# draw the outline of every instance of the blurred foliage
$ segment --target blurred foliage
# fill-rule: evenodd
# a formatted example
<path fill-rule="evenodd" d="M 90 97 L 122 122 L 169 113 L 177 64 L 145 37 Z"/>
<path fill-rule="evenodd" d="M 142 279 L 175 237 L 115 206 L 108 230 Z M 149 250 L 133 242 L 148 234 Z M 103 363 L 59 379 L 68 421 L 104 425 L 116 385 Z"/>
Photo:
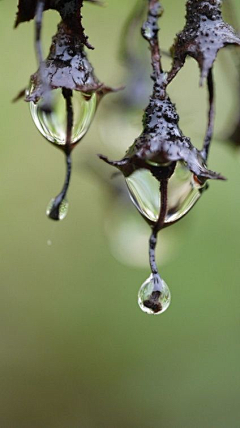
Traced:
<path fill-rule="evenodd" d="M 148 268 L 138 269 L 118 263 L 111 255 L 103 225 L 108 215 L 107 194 L 103 184 L 82 164 L 103 150 L 102 119 L 109 142 L 113 139 L 113 149 L 108 145 L 103 152 L 114 151 L 115 131 L 109 127 L 107 111 L 118 105 L 118 93 L 104 100 L 90 131 L 73 155 L 75 166 L 69 195 L 70 207 L 68 217 L 61 223 L 51 222 L 44 214 L 46 204 L 59 187 L 64 169 L 64 158 L 39 135 L 31 121 L 28 106 L 22 102 L 14 105 L 10 101 L 25 84 L 36 66 L 33 46 L 33 24 L 24 24 L 16 31 L 12 30 L 16 8 L 15 2 L 2 1 L 0 5 L 1 81 L 1 151 L 1 224 L 0 375 L 1 381 L 0 426 L 6 428 L 96 428 L 109 427 L 150 428 L 154 426 L 168 428 L 238 428 L 240 415 L 239 402 L 240 383 L 239 366 L 240 349 L 239 340 L 239 273 L 240 207 L 239 188 L 240 184 L 239 153 L 218 140 L 231 128 L 238 103 L 235 83 L 237 75 L 230 51 L 221 52 L 216 65 L 217 105 L 217 123 L 209 167 L 222 172 L 229 180 L 225 183 L 213 183 L 194 209 L 181 223 L 183 232 L 177 254 L 159 270 L 170 287 L 173 295 L 171 308 L 162 316 L 150 317 L 140 311 L 137 305 L 137 290 L 149 274 Z M 100 78 L 113 86 L 124 84 L 125 72 L 116 55 L 122 27 L 130 11 L 129 0 L 110 0 L 107 7 L 99 8 L 87 3 L 84 7 L 84 25 L 95 49 L 90 56 Z M 171 96 L 178 108 L 184 133 L 192 138 L 193 143 L 200 146 L 206 129 L 207 88 L 199 88 L 199 71 L 194 61 L 190 60 L 171 86 Z M 169 49 L 175 34 L 184 25 L 184 0 L 167 0 L 162 20 L 160 38 L 163 49 Z M 46 52 L 58 20 L 55 12 L 49 12 L 44 19 L 44 44 Z M 132 143 L 129 135 L 122 143 L 121 153 Z M 240 18 L 240 6 L 236 0 L 236 12 Z M 169 67 L 169 59 L 164 58 L 164 66 Z M 172 226 L 171 235 L 180 225 Z M 146 48 L 146 63 L 150 59 Z M 102 107 L 107 114 L 101 115 Z"/>

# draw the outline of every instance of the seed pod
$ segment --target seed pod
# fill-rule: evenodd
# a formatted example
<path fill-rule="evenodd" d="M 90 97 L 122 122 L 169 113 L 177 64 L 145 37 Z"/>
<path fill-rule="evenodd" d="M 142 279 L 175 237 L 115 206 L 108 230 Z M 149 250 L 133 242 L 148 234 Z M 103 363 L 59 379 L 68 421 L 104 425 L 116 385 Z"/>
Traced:
<path fill-rule="evenodd" d="M 232 27 L 223 21 L 221 10 L 221 0 L 215 0 L 208 1 L 204 0 L 188 0 L 186 6 L 187 10 L 186 19 L 186 23 L 184 29 L 177 35 L 176 40 L 172 48 L 173 60 L 172 70 L 169 74 L 168 80 L 171 81 L 184 64 L 186 57 L 190 56 L 197 61 L 200 69 L 201 77 L 200 84 L 208 76 L 209 72 L 212 68 L 217 55 L 218 51 L 224 47 L 231 44 L 236 45 L 240 45 L 240 39 Z"/>

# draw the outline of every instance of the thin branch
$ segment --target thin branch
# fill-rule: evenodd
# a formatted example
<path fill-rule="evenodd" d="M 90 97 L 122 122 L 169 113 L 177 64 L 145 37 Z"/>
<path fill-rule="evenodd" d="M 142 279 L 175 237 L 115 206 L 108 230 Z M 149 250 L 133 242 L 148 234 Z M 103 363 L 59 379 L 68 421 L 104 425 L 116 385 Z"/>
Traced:
<path fill-rule="evenodd" d="M 211 68 L 210 70 L 207 79 L 209 98 L 209 103 L 208 120 L 208 124 L 206 133 L 204 141 L 203 148 L 201 152 L 203 157 L 205 161 L 207 161 L 210 147 L 213 133 L 214 123 L 215 114 L 214 105 L 214 87 L 213 72 Z"/>
<path fill-rule="evenodd" d="M 68 89 L 64 88 L 62 90 L 63 97 L 64 97 L 66 102 L 67 120 L 66 138 L 65 147 L 65 153 L 68 154 L 69 154 L 71 150 L 71 146 L 72 132 L 74 116 L 73 115 L 72 96 L 72 91 Z"/>
<path fill-rule="evenodd" d="M 41 42 L 41 35 L 42 25 L 43 13 L 45 5 L 45 0 L 38 0 L 36 8 L 35 19 L 35 45 L 37 56 L 38 61 L 40 67 L 43 62 L 43 56 Z"/>
<path fill-rule="evenodd" d="M 42 24 L 43 14 L 45 6 L 45 0 L 38 0 L 36 8 L 35 17 L 35 47 L 37 58 L 39 65 L 40 77 L 42 82 L 43 88 L 43 102 L 41 105 L 41 109 L 47 113 L 50 113 L 52 109 L 51 108 L 51 91 L 49 85 L 44 77 L 44 64 L 42 48 L 41 42 L 41 38 Z"/>
<path fill-rule="evenodd" d="M 49 217 L 54 220 L 59 220 L 60 216 L 61 205 L 65 197 L 66 197 L 70 182 L 72 168 L 71 151 L 71 142 L 72 136 L 73 120 L 72 95 L 72 90 L 63 89 L 62 92 L 66 102 L 67 119 L 66 134 L 66 140 L 64 148 L 65 153 L 66 157 L 66 174 L 64 184 L 62 189 L 60 193 L 56 197 L 53 204 L 50 212 Z"/>
<path fill-rule="evenodd" d="M 153 229 L 156 233 L 156 234 L 163 228 L 165 219 L 167 213 L 168 193 L 168 179 L 162 179 L 160 185 L 161 203 L 161 207 L 159 215 L 159 217 L 153 228 Z"/>
<path fill-rule="evenodd" d="M 155 253 L 157 242 L 157 236 L 158 232 L 162 229 L 164 225 L 164 221 L 167 213 L 167 194 L 168 180 L 163 178 L 160 185 L 161 203 L 161 207 L 158 220 L 154 225 L 152 231 L 149 241 L 149 261 L 154 282 L 154 291 L 161 291 L 161 278 L 158 272 L 156 261 Z"/>
<path fill-rule="evenodd" d="M 153 71 L 153 80 L 159 83 L 163 80 L 163 71 L 161 61 L 161 55 L 159 43 L 158 38 L 158 30 L 159 32 L 158 19 L 162 13 L 162 8 L 159 0 L 148 0 L 148 12 L 147 19 L 144 23 L 142 27 L 142 34 L 145 39 L 149 42 L 151 54 L 151 58 Z"/>

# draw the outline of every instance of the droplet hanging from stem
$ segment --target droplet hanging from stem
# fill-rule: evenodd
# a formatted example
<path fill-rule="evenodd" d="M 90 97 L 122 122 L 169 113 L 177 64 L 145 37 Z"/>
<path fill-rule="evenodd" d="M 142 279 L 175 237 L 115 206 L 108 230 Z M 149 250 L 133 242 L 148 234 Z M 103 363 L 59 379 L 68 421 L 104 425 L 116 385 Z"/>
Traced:
<path fill-rule="evenodd" d="M 161 291 L 154 289 L 156 288 L 154 282 L 152 273 L 149 278 L 144 282 L 140 288 L 138 295 L 138 304 L 142 311 L 148 314 L 153 315 L 157 315 L 162 313 L 166 311 L 170 305 L 171 299 L 170 291 L 167 285 L 163 279 L 161 281 Z"/>
<path fill-rule="evenodd" d="M 54 220 L 60 220 L 64 219 L 67 214 L 68 208 L 68 203 L 65 198 L 66 198 L 67 193 L 70 182 L 72 165 L 71 156 L 71 142 L 73 122 L 72 94 L 72 90 L 63 89 L 62 92 L 66 102 L 67 119 L 66 138 L 66 142 L 64 146 L 64 150 L 66 158 L 66 175 L 64 184 L 62 189 L 60 193 L 52 200 L 50 202 L 47 208 L 46 215 L 47 213 L 48 217 Z"/>
<path fill-rule="evenodd" d="M 201 183 L 197 178 L 186 166 L 183 162 L 177 162 L 176 167 L 168 182 L 168 206 L 164 221 L 165 226 L 174 223 L 183 217 L 195 204 L 199 199 L 206 185 L 206 181 Z M 157 221 L 161 205 L 159 194 L 159 182 L 149 169 L 139 169 L 128 177 L 125 177 L 131 200 L 140 213 L 148 222 L 153 223 Z"/>
<path fill-rule="evenodd" d="M 61 148 L 66 145 L 66 128 L 67 124 L 66 107 L 66 103 L 63 97 L 62 90 L 59 88 L 52 91 L 52 110 L 50 113 L 46 113 L 41 106 L 41 99 L 38 103 L 30 102 L 30 111 L 34 122 L 40 133 L 51 143 Z M 97 105 L 97 97 L 96 93 L 90 94 L 86 94 L 78 91 L 74 91 L 71 98 L 74 115 L 71 140 L 71 147 L 81 140 L 88 130 L 94 117 Z"/>
<path fill-rule="evenodd" d="M 167 211 L 167 199 L 168 183 L 168 179 L 163 179 L 160 183 L 160 195 L 161 201 L 160 205 L 161 207 L 158 219 L 155 223 L 152 228 L 152 233 L 149 240 L 149 260 L 151 271 L 152 273 L 148 279 L 144 282 L 139 291 L 138 298 L 138 302 L 141 309 L 145 312 L 149 314 L 159 314 L 165 311 L 168 307 L 170 303 L 170 292 L 167 285 L 164 281 L 159 274 L 156 262 L 156 255 L 155 255 L 157 240 L 157 235 L 159 231 L 163 228 Z"/>

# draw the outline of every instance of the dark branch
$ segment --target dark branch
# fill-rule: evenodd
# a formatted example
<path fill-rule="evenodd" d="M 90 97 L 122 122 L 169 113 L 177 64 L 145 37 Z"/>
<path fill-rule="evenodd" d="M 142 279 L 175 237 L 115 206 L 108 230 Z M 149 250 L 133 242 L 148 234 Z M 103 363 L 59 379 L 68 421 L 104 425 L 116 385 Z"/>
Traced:
<path fill-rule="evenodd" d="M 154 291 L 161 291 L 161 279 L 158 270 L 156 262 L 155 252 L 157 243 L 157 235 L 159 231 L 163 228 L 165 219 L 167 212 L 167 193 L 168 181 L 169 180 L 165 179 L 161 181 L 160 187 L 161 201 L 161 206 L 158 220 L 154 225 L 152 229 L 152 233 L 150 237 L 149 244 L 149 260 L 154 282 Z"/>
<path fill-rule="evenodd" d="M 45 4 L 45 0 L 38 0 L 36 8 L 35 21 L 35 42 L 36 52 L 38 59 L 39 65 L 40 67 L 43 61 L 43 56 L 41 42 L 41 37 L 42 21 L 44 8 Z"/>
<path fill-rule="evenodd" d="M 62 90 L 63 97 L 64 97 L 66 102 L 67 120 L 66 136 L 65 151 L 66 155 L 70 154 L 71 148 L 72 130 L 73 126 L 74 116 L 72 102 L 72 91 L 64 88 Z"/>
<path fill-rule="evenodd" d="M 201 154 L 202 153 L 203 158 L 207 161 L 211 142 L 213 133 L 214 123 L 215 112 L 214 109 L 214 86 L 213 73 L 212 68 L 209 72 L 207 80 L 209 97 L 209 103 L 208 120 L 208 124 L 203 147 Z"/>
<path fill-rule="evenodd" d="M 63 187 L 60 193 L 56 197 L 52 207 L 49 214 L 48 214 L 51 219 L 56 220 L 60 220 L 60 215 L 61 205 L 67 194 L 70 182 L 72 165 L 71 156 L 71 140 L 72 134 L 73 120 L 72 95 L 72 91 L 67 90 L 63 89 L 62 93 L 66 101 L 67 120 L 66 131 L 66 140 L 64 148 L 65 153 L 66 157 L 66 175 Z"/>
<path fill-rule="evenodd" d="M 161 56 L 158 38 L 158 33 L 159 29 L 158 24 L 158 20 L 161 15 L 163 11 L 162 7 L 159 0 L 148 0 L 148 12 L 147 19 L 144 23 L 142 27 L 142 34 L 145 39 L 149 42 L 150 47 L 152 64 L 153 71 L 153 75 L 152 77 L 154 81 L 158 81 L 159 85 L 163 80 L 163 76 L 164 76 L 161 63 Z"/>
<path fill-rule="evenodd" d="M 47 113 L 51 113 L 51 91 L 49 85 L 44 76 L 44 72 L 45 66 L 44 62 L 41 41 L 41 35 L 42 25 L 43 13 L 45 5 L 45 0 L 38 0 L 36 8 L 35 19 L 35 45 L 36 53 L 39 65 L 39 73 L 42 84 L 43 90 L 43 101 L 41 104 L 41 109 Z"/>

